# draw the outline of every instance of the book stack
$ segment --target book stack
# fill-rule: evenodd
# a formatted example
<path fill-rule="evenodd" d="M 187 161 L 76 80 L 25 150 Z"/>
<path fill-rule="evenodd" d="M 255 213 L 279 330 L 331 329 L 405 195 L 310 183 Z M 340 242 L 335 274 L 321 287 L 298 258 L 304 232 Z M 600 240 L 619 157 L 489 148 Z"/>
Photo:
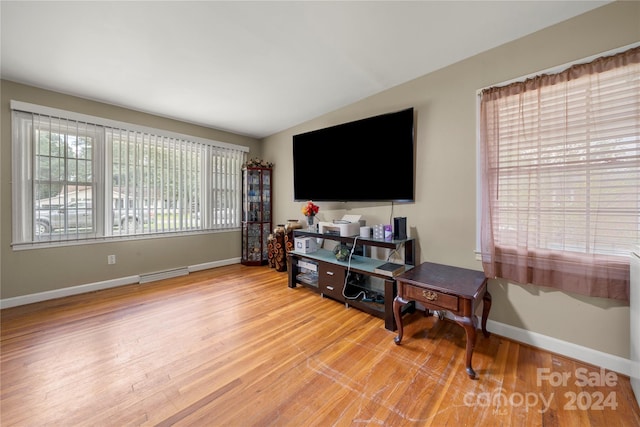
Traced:
<path fill-rule="evenodd" d="M 384 275 L 389 277 L 393 277 L 404 272 L 405 268 L 405 264 L 399 264 L 388 262 L 374 268 L 374 272 L 378 274 Z"/>

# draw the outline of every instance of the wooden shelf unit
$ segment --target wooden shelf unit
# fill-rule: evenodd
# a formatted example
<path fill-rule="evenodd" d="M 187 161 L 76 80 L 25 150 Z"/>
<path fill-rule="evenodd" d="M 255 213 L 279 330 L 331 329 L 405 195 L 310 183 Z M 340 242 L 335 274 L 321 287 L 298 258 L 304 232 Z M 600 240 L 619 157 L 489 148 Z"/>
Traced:
<path fill-rule="evenodd" d="M 273 229 L 272 224 L 272 206 L 271 202 L 272 180 L 272 167 L 245 167 L 243 173 L 242 250 L 241 263 L 245 265 L 265 265 L 268 260 L 268 238 Z"/>
<path fill-rule="evenodd" d="M 351 259 L 346 261 L 338 261 L 332 251 L 323 248 L 311 253 L 298 252 L 294 249 L 287 254 L 288 287 L 294 288 L 299 284 L 334 300 L 345 303 L 347 307 L 351 306 L 374 316 L 384 319 L 386 329 L 393 331 L 397 328 L 393 313 L 393 301 L 397 293 L 397 286 L 394 278 L 375 272 L 375 269 L 387 261 L 360 255 L 351 255 Z M 365 247 L 377 247 L 395 250 L 402 248 L 405 267 L 405 272 L 416 265 L 415 239 L 386 240 L 367 238 L 356 236 L 342 236 L 323 234 L 305 230 L 294 230 L 294 237 L 308 237 L 335 241 L 351 246 L 363 247 L 362 253 L 367 253 Z M 402 313 L 415 310 L 415 305 L 409 304 Z"/>

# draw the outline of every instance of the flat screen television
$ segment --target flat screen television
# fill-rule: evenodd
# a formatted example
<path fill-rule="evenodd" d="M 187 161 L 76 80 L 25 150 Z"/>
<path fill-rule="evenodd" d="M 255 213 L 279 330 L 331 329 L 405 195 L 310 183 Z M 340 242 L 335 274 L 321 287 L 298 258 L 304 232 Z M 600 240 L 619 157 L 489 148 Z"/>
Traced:
<path fill-rule="evenodd" d="M 413 107 L 399 111 L 380 115 L 295 135 L 293 137 L 293 147 L 294 197 L 295 201 L 388 201 L 407 202 L 414 201 L 414 152 L 414 112 Z"/>

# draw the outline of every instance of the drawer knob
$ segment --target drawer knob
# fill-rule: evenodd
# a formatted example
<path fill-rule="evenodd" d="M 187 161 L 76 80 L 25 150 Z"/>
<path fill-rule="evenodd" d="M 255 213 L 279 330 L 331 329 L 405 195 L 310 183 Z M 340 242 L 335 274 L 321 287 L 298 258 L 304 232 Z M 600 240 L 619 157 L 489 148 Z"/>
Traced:
<path fill-rule="evenodd" d="M 328 290 L 333 291 L 334 289 L 334 287 L 332 286 L 327 286 L 327 288 Z"/>
<path fill-rule="evenodd" d="M 424 290 L 422 292 L 423 297 L 429 301 L 433 301 L 437 300 L 438 296 L 438 295 L 436 292 Z"/>

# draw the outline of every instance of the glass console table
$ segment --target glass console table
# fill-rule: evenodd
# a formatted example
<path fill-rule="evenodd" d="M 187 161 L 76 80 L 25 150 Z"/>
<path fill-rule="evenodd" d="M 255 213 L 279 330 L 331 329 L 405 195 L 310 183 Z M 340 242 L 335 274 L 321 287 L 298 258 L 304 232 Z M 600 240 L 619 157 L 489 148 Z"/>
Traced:
<path fill-rule="evenodd" d="M 338 261 L 332 251 L 321 248 L 309 253 L 296 251 L 295 248 L 287 254 L 288 287 L 294 288 L 299 284 L 334 300 L 345 303 L 347 307 L 351 306 L 385 320 L 385 329 L 392 331 L 396 330 L 396 323 L 393 313 L 393 301 L 397 293 L 396 279 L 374 271 L 387 261 L 360 255 L 351 255 L 350 260 Z M 335 241 L 359 249 L 364 255 L 367 251 L 365 247 L 376 247 L 399 251 L 404 260 L 405 272 L 415 267 L 416 257 L 415 240 L 411 238 L 400 240 L 385 240 L 353 236 L 349 237 L 316 233 L 308 230 L 294 230 L 294 238 L 307 237 Z M 402 313 L 415 310 L 415 304 L 409 304 Z"/>

